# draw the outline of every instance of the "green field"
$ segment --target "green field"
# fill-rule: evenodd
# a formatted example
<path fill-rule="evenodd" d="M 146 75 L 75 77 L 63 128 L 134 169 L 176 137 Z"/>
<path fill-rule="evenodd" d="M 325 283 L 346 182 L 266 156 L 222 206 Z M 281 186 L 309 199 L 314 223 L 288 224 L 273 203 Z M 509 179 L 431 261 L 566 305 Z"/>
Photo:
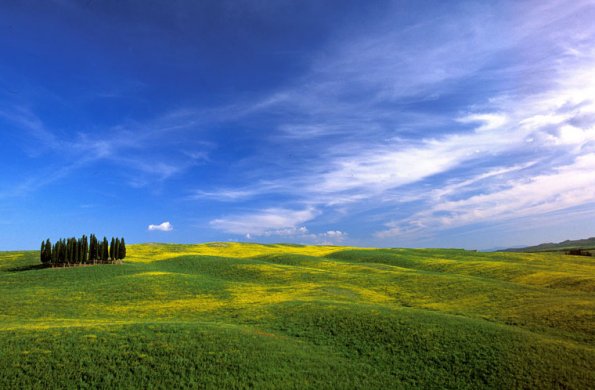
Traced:
<path fill-rule="evenodd" d="M 125 264 L 62 268 L 39 268 L 38 252 L 0 252 L 0 388 L 222 388 L 506 388 L 593 388 L 595 381 L 595 259 L 557 254 L 481 253 L 459 250 L 389 249 L 214 243 L 199 245 L 172 245 L 150 244 L 129 246 Z"/>

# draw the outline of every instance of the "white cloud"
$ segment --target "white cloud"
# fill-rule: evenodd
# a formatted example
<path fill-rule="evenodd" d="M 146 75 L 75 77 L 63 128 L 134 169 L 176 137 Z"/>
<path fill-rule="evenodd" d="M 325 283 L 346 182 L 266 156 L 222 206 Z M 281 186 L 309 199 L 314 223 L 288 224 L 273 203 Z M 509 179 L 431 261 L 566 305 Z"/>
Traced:
<path fill-rule="evenodd" d="M 264 235 L 271 231 L 284 232 L 290 231 L 301 224 L 314 218 L 319 213 L 313 208 L 308 208 L 301 210 L 294 210 L 282 208 L 270 208 L 250 213 L 229 216 L 212 220 L 209 224 L 216 229 L 224 231 L 229 233 L 245 235 L 250 234 L 251 236 Z"/>
<path fill-rule="evenodd" d="M 590 2 L 548 3 L 540 6 L 513 4 L 502 7 L 490 5 L 463 6 L 453 11 L 466 16 L 462 25 L 450 22 L 450 18 L 427 18 L 425 23 L 413 24 L 405 29 L 395 29 L 392 16 L 390 25 L 379 22 L 377 27 L 333 45 L 314 61 L 310 71 L 295 84 L 273 94 L 254 106 L 252 113 L 266 108 L 279 114 L 274 141 L 289 149 L 298 144 L 297 153 L 325 156 L 299 164 L 299 170 L 288 169 L 275 153 L 275 163 L 282 168 L 270 191 L 292 196 L 313 209 L 385 207 L 405 200 L 416 205 L 403 207 L 403 221 L 377 220 L 386 223 L 386 229 L 376 235 L 385 238 L 416 231 L 505 219 L 513 216 L 531 216 L 593 202 L 593 182 L 587 173 L 595 146 L 595 51 L 592 47 L 595 27 L 585 22 Z M 295 235 L 300 224 L 316 217 L 319 213 L 311 213 L 301 222 L 290 221 L 267 209 L 261 212 L 213 220 L 211 226 L 230 232 L 255 235 Z M 443 113 L 408 110 L 409 105 L 439 99 L 443 93 L 451 93 L 456 102 L 437 102 Z M 457 105 L 458 96 L 465 94 L 462 85 L 469 86 L 473 104 Z M 229 192 L 229 198 L 244 199 L 246 194 Z M 331 231 L 315 236 L 343 237 Z M 413 183 L 420 183 L 413 191 L 409 189 Z"/>
<path fill-rule="evenodd" d="M 479 132 L 492 130 L 500 128 L 507 123 L 509 119 L 506 115 L 494 113 L 486 113 L 482 114 L 471 114 L 464 117 L 458 119 L 459 122 L 464 123 L 473 123 L 477 122 L 484 123 L 475 130 Z"/>
<path fill-rule="evenodd" d="M 293 227 L 278 229 L 268 230 L 263 233 L 262 236 L 272 236 L 291 237 L 302 236 L 310 234 L 308 230 L 304 225 L 300 227 Z"/>
<path fill-rule="evenodd" d="M 322 233 L 318 234 L 316 238 L 320 241 L 321 239 L 323 244 L 336 244 L 344 242 L 348 235 L 347 233 L 339 230 L 329 230 L 329 231 Z"/>
<path fill-rule="evenodd" d="M 280 189 L 278 184 L 263 181 L 246 187 L 228 188 L 218 188 L 213 190 L 207 191 L 201 189 L 192 191 L 191 195 L 186 198 L 192 200 L 206 199 L 224 202 L 234 202 L 252 198 L 262 194 L 275 192 L 275 191 Z"/>
<path fill-rule="evenodd" d="M 210 191 L 197 190 L 190 196 L 187 198 L 194 200 L 202 199 L 206 199 L 218 201 L 236 201 L 245 199 L 250 198 L 260 193 L 260 191 L 254 191 L 235 189 L 220 189 L 216 190 Z"/>
<path fill-rule="evenodd" d="M 555 144 L 560 145 L 578 145 L 583 144 L 590 141 L 595 141 L 595 126 L 588 128 L 584 129 L 568 124 L 563 124 L 558 130 L 556 135 L 552 136 L 552 140 Z"/>
<path fill-rule="evenodd" d="M 505 188 L 486 193 L 476 194 L 456 200 L 443 199 L 438 201 L 427 210 L 421 211 L 401 221 L 394 221 L 387 224 L 387 229 L 375 234 L 380 238 L 396 237 L 402 234 L 408 234 L 423 229 L 436 230 L 476 223 L 502 221 L 519 218 L 536 216 L 587 204 L 595 202 L 595 152 L 577 157 L 573 163 L 556 167 L 552 172 L 540 174 L 529 178 L 520 177 L 514 180 L 509 180 Z"/>
<path fill-rule="evenodd" d="M 344 237 L 346 233 L 343 232 L 338 230 L 330 230 L 325 233 L 323 233 L 325 236 L 330 237 L 339 238 Z"/>
<path fill-rule="evenodd" d="M 148 226 L 148 230 L 151 231 L 159 231 L 168 232 L 173 230 L 173 225 L 168 221 L 167 221 L 157 225 L 151 224 Z"/>
<path fill-rule="evenodd" d="M 303 226 L 298 227 L 292 227 L 266 230 L 260 233 L 249 233 L 245 234 L 245 238 L 249 240 L 260 237 L 275 238 L 273 237 L 289 239 L 293 241 L 303 243 L 312 243 L 326 245 L 336 244 L 344 242 L 348 235 L 347 233 L 337 230 L 331 230 L 321 233 L 313 233 L 309 231 L 307 227 Z"/>
<path fill-rule="evenodd" d="M 382 231 L 376 232 L 375 235 L 377 237 L 383 239 L 389 238 L 396 237 L 400 236 L 402 232 L 401 228 L 397 226 L 395 222 L 390 222 L 386 224 L 387 229 Z"/>

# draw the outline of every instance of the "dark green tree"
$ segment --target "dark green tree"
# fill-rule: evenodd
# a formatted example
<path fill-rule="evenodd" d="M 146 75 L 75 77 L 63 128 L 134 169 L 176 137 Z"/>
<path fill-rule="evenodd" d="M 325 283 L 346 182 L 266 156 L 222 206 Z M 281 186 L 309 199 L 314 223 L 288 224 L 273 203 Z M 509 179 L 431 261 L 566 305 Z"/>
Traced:
<path fill-rule="evenodd" d="M 111 239 L 109 251 L 109 256 L 112 261 L 115 259 L 115 251 L 116 247 L 115 243 L 115 239 L 112 237 Z"/>
<path fill-rule="evenodd" d="M 76 261 L 76 240 L 75 238 L 71 238 L 70 241 L 70 256 L 69 263 L 75 263 Z"/>
<path fill-rule="evenodd" d="M 70 262 L 71 264 L 72 254 L 72 240 L 71 238 L 67 238 L 66 241 L 66 249 L 65 262 L 69 264 Z"/>
<path fill-rule="evenodd" d="M 51 263 L 54 264 L 58 263 L 58 259 L 57 242 L 56 242 L 53 247 L 51 256 Z"/>
<path fill-rule="evenodd" d="M 60 260 L 59 254 L 60 256 L 59 247 L 59 239 L 54 245 L 52 253 L 52 264 L 57 264 L 61 261 Z"/>
<path fill-rule="evenodd" d="M 59 258 L 59 262 L 62 263 L 66 263 L 67 257 L 67 247 L 65 238 L 60 240 Z"/>
<path fill-rule="evenodd" d="M 96 261 L 97 259 L 97 240 L 94 234 L 90 234 L 89 251 L 89 262 L 92 263 Z"/>
<path fill-rule="evenodd" d="M 115 260 L 119 259 L 120 245 L 120 240 L 119 238 L 115 238 L 115 248 L 114 253 L 113 260 Z"/>
<path fill-rule="evenodd" d="M 106 237 L 104 236 L 102 244 L 102 249 L 101 258 L 103 261 L 107 261 L 109 257 L 109 245 Z"/>
<path fill-rule="evenodd" d="M 126 248 L 124 238 L 112 238 L 110 244 L 105 236 L 102 241 L 98 241 L 95 235 L 91 233 L 90 238 L 83 234 L 81 238 L 72 237 L 58 240 L 52 245 L 49 239 L 41 242 L 40 249 L 40 259 L 42 264 L 50 264 L 54 265 L 63 264 L 76 264 L 100 261 L 104 262 L 110 260 L 114 261 L 126 258 Z"/>
<path fill-rule="evenodd" d="M 52 245 L 49 239 L 49 238 L 46 240 L 45 247 L 47 259 L 46 263 L 49 264 L 52 262 L 52 255 L 53 257 L 52 250 Z"/>
<path fill-rule="evenodd" d="M 46 265 L 51 263 L 52 259 L 52 248 L 51 243 L 48 238 L 46 241 L 42 241 L 40 253 L 40 259 L 42 263 Z"/>
<path fill-rule="evenodd" d="M 96 259 L 99 260 L 101 259 L 102 255 L 102 246 L 101 241 L 100 243 L 98 239 L 96 239 Z"/>
<path fill-rule="evenodd" d="M 77 259 L 79 264 L 82 263 L 83 263 L 83 255 L 82 250 L 83 252 L 83 246 L 82 237 L 78 239 L 77 240 L 77 255 L 78 259 Z"/>
<path fill-rule="evenodd" d="M 100 244 L 96 236 L 92 234 L 92 247 L 90 250 L 90 256 L 92 256 L 93 263 L 94 262 L 95 262 L 101 258 L 100 253 L 101 255 L 101 251 Z"/>
<path fill-rule="evenodd" d="M 73 238 L 73 263 L 80 263 L 80 240 Z"/>
<path fill-rule="evenodd" d="M 81 239 L 81 262 L 83 263 L 87 263 L 88 249 L 88 239 L 86 235 L 83 235 Z"/>
<path fill-rule="evenodd" d="M 61 251 L 62 263 L 68 263 L 69 259 L 69 250 L 68 239 L 64 239 L 64 240 L 61 246 Z"/>
<path fill-rule="evenodd" d="M 120 243 L 118 257 L 118 259 L 124 259 L 126 256 L 126 247 L 125 243 L 124 238 L 121 238 Z"/>

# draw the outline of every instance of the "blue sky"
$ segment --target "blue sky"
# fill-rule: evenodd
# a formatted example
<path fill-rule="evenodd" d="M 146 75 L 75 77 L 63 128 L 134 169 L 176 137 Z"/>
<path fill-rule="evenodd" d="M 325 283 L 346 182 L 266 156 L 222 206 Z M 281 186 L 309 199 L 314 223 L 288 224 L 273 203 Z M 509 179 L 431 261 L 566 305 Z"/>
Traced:
<path fill-rule="evenodd" d="M 376 246 L 455 247 L 482 249 L 595 236 L 595 23 L 595 4 L 591 1 L 264 1 L 54 1 L 1 2 L 0 16 L 0 250 L 36 248 L 42 239 L 88 234 L 125 236 L 129 242 L 191 242 L 224 241 L 324 243 Z"/>

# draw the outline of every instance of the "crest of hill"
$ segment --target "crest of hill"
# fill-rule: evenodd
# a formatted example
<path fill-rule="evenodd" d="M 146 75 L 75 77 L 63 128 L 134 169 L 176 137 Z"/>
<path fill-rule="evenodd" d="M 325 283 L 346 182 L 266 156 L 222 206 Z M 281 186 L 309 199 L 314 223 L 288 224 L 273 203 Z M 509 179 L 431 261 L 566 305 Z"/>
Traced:
<path fill-rule="evenodd" d="M 595 237 L 589 237 L 591 238 L 576 240 L 566 240 L 562 242 L 556 243 L 545 243 L 534 246 L 525 247 L 521 248 L 513 248 L 502 250 L 508 252 L 536 252 L 557 251 L 561 251 L 573 249 L 595 250 Z"/>

